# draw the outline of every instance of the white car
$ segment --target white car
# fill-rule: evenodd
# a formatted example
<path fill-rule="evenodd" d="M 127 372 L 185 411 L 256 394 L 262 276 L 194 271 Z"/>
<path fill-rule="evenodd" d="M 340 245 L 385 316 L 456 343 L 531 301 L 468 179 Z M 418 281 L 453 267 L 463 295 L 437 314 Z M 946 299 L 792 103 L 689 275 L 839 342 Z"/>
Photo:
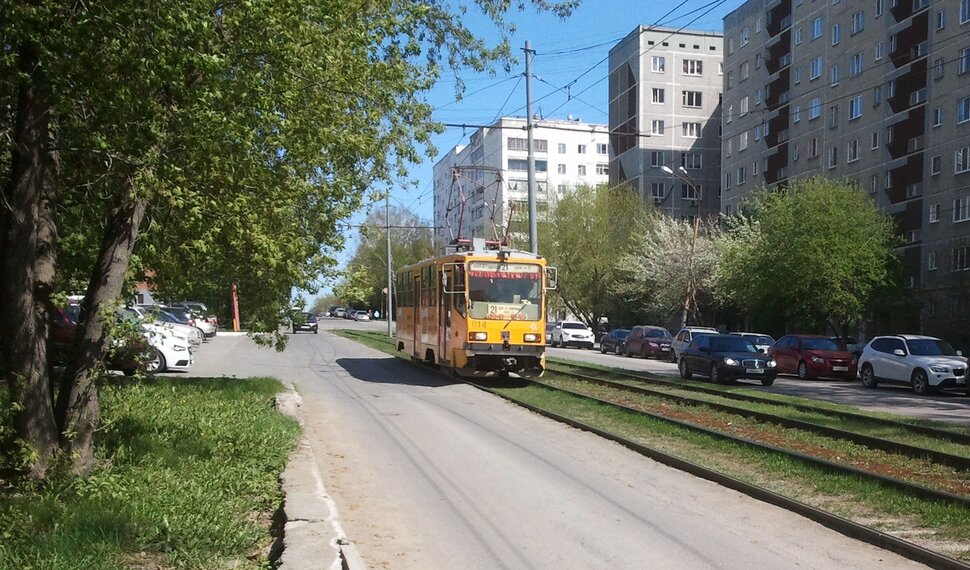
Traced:
<path fill-rule="evenodd" d="M 162 333 L 166 332 L 177 339 L 189 345 L 191 350 L 195 350 L 200 346 L 203 341 L 203 334 L 198 328 L 186 325 L 158 320 L 153 320 L 152 316 L 146 313 L 143 308 L 137 306 L 124 308 L 119 314 L 122 318 L 133 318 L 139 321 L 145 331 Z M 124 316 L 127 312 L 128 317 Z"/>
<path fill-rule="evenodd" d="M 751 342 L 759 352 L 766 354 L 769 348 L 774 344 L 775 340 L 769 335 L 760 333 L 746 332 L 733 332 L 729 334 L 743 337 Z"/>
<path fill-rule="evenodd" d="M 595 336 L 591 329 L 584 323 L 576 321 L 563 321 L 557 324 L 552 332 L 552 337 L 551 342 L 552 346 L 566 347 L 571 345 L 586 348 L 592 350 L 594 346 Z"/>
<path fill-rule="evenodd" d="M 864 348 L 858 363 L 863 386 L 874 389 L 881 382 L 908 385 L 918 394 L 926 394 L 942 388 L 962 388 L 970 392 L 967 380 L 967 359 L 945 342 L 933 337 L 914 335 L 875 336 Z"/>
<path fill-rule="evenodd" d="M 188 370 L 194 363 L 194 354 L 189 345 L 181 341 L 164 330 L 160 331 L 145 331 L 143 334 L 148 341 L 153 350 L 151 357 L 146 366 L 146 372 L 155 373 L 173 370 Z"/>
<path fill-rule="evenodd" d="M 681 353 L 691 342 L 695 338 L 699 335 L 706 334 L 719 334 L 716 329 L 709 327 L 687 326 L 679 331 L 671 343 L 671 358 L 674 363 L 679 363 Z"/>

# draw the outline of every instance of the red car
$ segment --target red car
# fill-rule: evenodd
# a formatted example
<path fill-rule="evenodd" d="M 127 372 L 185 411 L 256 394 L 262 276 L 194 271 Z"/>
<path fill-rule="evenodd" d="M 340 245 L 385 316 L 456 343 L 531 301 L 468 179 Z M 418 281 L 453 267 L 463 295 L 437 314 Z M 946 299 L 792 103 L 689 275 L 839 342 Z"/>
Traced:
<path fill-rule="evenodd" d="M 51 315 L 48 349 L 49 359 L 51 364 L 59 365 L 64 363 L 71 348 L 78 325 L 79 309 L 78 305 L 70 305 L 64 309 L 55 308 Z M 107 369 L 120 370 L 126 375 L 131 376 L 140 368 L 144 368 L 144 361 L 149 347 L 144 338 L 139 335 L 135 335 L 109 349 L 106 363 Z"/>
<path fill-rule="evenodd" d="M 628 356 L 640 356 L 644 358 L 650 357 L 668 359 L 670 355 L 672 336 L 667 329 L 657 326 L 642 325 L 633 327 L 625 342 L 624 353 Z"/>
<path fill-rule="evenodd" d="M 768 349 L 768 353 L 776 360 L 778 373 L 797 374 L 800 379 L 809 379 L 820 377 L 855 379 L 857 372 L 857 363 L 854 357 L 829 337 L 817 335 L 808 335 L 795 334 L 784 336 Z"/>

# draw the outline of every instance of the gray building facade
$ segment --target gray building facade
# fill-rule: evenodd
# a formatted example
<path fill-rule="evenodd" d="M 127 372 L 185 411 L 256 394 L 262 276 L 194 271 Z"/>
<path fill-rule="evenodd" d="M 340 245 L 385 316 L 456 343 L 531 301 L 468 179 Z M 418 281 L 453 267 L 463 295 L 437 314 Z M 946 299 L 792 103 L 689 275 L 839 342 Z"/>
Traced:
<path fill-rule="evenodd" d="M 970 110 L 970 0 L 750 0 L 724 18 L 724 84 L 722 144 L 722 212 L 735 213 L 753 193 L 789 182 L 792 178 L 818 175 L 836 179 L 851 179 L 894 219 L 905 242 L 899 249 L 905 285 L 917 292 L 920 306 L 891 325 L 947 336 L 967 327 L 970 304 Z"/>
<path fill-rule="evenodd" d="M 609 51 L 609 119 L 611 154 L 609 171 L 611 186 L 631 185 L 645 201 L 651 202 L 661 211 L 677 217 L 693 217 L 697 212 L 708 215 L 719 211 L 720 150 L 722 37 L 720 33 L 638 27 Z M 676 175 L 663 171 L 664 166 L 674 171 Z"/>

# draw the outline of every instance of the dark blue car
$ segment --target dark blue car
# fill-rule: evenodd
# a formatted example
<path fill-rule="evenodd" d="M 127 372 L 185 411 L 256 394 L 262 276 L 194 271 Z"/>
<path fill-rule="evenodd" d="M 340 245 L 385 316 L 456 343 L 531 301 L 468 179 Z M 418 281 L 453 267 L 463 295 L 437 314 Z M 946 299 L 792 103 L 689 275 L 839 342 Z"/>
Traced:
<path fill-rule="evenodd" d="M 700 336 L 696 338 L 682 351 L 679 362 L 680 376 L 685 379 L 690 379 L 695 374 L 709 377 L 712 383 L 718 384 L 732 382 L 739 378 L 758 379 L 764 387 L 772 385 L 777 374 L 777 364 L 772 357 L 760 352 L 750 340 L 738 336 L 717 334 Z"/>

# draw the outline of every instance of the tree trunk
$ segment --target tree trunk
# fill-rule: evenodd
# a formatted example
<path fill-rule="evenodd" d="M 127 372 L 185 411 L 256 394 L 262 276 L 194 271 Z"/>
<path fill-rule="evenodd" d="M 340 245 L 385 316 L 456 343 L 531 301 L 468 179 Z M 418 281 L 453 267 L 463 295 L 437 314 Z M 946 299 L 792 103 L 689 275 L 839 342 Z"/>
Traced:
<path fill-rule="evenodd" d="M 88 472 L 94 465 L 93 437 L 100 421 L 100 410 L 96 380 L 99 365 L 105 352 L 108 329 L 106 322 L 115 316 L 107 305 L 121 294 L 132 252 L 146 208 L 144 199 L 137 196 L 133 176 L 125 177 L 123 188 L 117 204 L 110 213 L 98 260 L 94 267 L 81 309 L 82 318 L 71 361 L 65 373 L 58 399 L 57 414 L 60 426 L 61 448 L 72 456 L 72 470 L 79 474 Z"/>
<path fill-rule="evenodd" d="M 50 209 L 57 172 L 57 158 L 53 148 L 49 126 L 49 95 L 46 81 L 38 64 L 38 48 L 29 42 L 18 47 L 19 68 L 23 75 L 19 88 L 9 179 L 4 189 L 4 207 L 0 221 L 0 250 L 4 254 L 0 266 L 0 321 L 5 329 L 0 341 L 0 369 L 9 388 L 12 400 L 22 406 L 14 419 L 17 433 L 35 452 L 29 473 L 32 478 L 42 479 L 57 448 L 57 434 L 52 405 L 47 355 L 49 298 L 54 269 L 54 227 Z"/>

